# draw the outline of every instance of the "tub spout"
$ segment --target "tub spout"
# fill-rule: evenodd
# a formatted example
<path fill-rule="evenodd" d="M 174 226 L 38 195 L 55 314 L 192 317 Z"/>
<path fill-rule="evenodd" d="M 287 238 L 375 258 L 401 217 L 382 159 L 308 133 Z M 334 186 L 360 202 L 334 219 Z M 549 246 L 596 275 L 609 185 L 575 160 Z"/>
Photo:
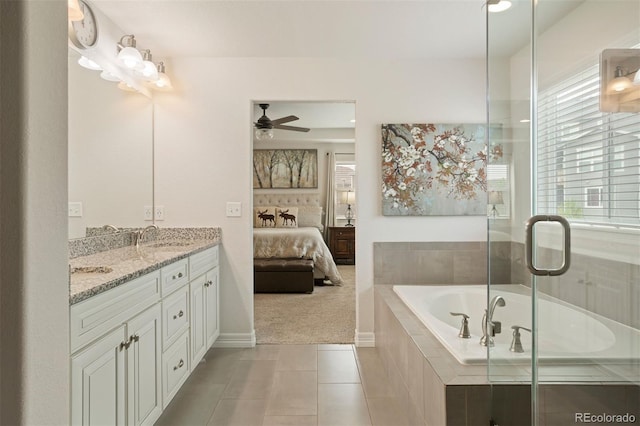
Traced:
<path fill-rule="evenodd" d="M 494 296 L 490 302 L 488 310 L 485 311 L 482 321 L 483 336 L 480 340 L 481 345 L 490 347 L 494 345 L 493 337 L 501 332 L 501 323 L 497 321 L 493 321 L 493 317 L 496 306 L 505 307 L 506 302 L 502 296 Z"/>

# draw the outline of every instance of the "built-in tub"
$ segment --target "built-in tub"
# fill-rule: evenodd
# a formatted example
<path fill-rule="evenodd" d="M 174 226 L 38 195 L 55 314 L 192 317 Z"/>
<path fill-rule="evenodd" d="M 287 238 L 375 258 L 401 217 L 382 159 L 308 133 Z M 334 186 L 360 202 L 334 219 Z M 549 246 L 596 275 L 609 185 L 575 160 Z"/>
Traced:
<path fill-rule="evenodd" d="M 640 331 L 548 296 L 540 296 L 538 304 L 539 362 L 626 362 L 640 359 Z M 456 285 L 438 286 L 394 285 L 394 291 L 410 309 L 452 354 L 461 364 L 476 364 L 487 363 L 487 348 L 479 343 L 482 333 L 482 319 L 487 303 L 487 285 Z M 502 332 L 494 337 L 495 345 L 491 350 L 491 362 L 514 363 L 529 363 L 531 358 L 531 334 L 521 330 L 521 337 L 524 353 L 518 353 L 509 351 L 513 335 L 511 327 L 515 325 L 531 328 L 531 301 L 529 288 L 519 285 L 493 285 L 490 297 L 501 295 L 506 301 L 505 307 L 496 307 L 493 320 L 502 322 Z M 450 312 L 461 312 L 469 316 L 469 327 L 472 337 L 467 339 L 458 337 L 462 317 L 450 315 Z"/>

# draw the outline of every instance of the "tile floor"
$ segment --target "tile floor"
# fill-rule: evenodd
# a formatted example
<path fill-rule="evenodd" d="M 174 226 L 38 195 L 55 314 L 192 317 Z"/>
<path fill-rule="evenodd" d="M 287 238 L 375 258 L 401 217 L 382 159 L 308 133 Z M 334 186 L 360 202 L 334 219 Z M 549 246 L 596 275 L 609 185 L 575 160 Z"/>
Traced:
<path fill-rule="evenodd" d="M 161 416 L 156 425 L 276 426 L 285 425 L 349 426 L 370 425 L 393 426 L 408 425 L 405 410 L 400 409 L 402 403 L 394 397 L 383 366 L 375 348 L 356 348 L 352 345 L 259 345 L 254 348 L 240 349 L 211 349 Z"/>

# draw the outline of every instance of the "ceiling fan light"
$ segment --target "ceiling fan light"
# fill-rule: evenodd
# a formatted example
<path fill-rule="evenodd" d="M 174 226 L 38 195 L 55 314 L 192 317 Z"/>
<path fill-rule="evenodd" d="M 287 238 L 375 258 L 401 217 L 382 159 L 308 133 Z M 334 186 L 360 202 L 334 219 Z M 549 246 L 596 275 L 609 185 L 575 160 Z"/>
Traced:
<path fill-rule="evenodd" d="M 257 140 L 268 140 L 273 139 L 274 135 L 273 129 L 269 129 L 265 128 L 261 129 L 259 128 L 255 130 L 255 136 Z"/>

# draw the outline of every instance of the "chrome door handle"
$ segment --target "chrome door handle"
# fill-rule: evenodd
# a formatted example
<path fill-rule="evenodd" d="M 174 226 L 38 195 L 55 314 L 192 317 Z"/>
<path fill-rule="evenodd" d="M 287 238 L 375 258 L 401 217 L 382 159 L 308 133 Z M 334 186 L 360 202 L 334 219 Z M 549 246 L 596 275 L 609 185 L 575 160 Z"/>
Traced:
<path fill-rule="evenodd" d="M 558 276 L 567 272 L 570 266 L 571 256 L 571 245 L 570 224 L 564 217 L 556 215 L 535 215 L 527 220 L 525 230 L 525 252 L 527 267 L 530 272 L 534 275 L 541 276 Z M 538 269 L 533 263 L 533 228 L 536 223 L 541 221 L 548 222 L 557 222 L 561 224 L 564 230 L 564 236 L 563 263 L 559 269 Z"/>

